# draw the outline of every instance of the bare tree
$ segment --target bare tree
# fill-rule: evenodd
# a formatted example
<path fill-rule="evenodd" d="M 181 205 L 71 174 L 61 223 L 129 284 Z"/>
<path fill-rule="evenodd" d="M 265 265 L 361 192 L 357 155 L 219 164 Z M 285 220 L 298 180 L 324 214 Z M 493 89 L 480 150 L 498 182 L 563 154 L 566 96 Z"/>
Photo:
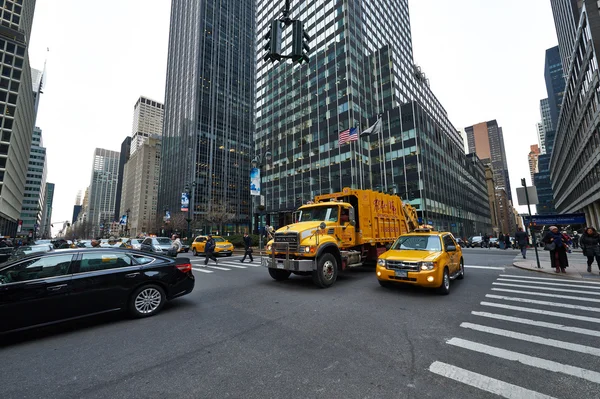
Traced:
<path fill-rule="evenodd" d="M 205 217 L 206 221 L 211 225 L 216 224 L 221 232 L 223 231 L 223 225 L 231 221 L 235 220 L 236 214 L 232 210 L 232 209 L 226 201 L 222 203 L 215 203 L 210 206 L 210 209 L 207 213 Z"/>
<path fill-rule="evenodd" d="M 172 230 L 182 232 L 187 231 L 187 213 L 181 212 L 176 212 L 171 214 L 170 221 L 170 227 Z"/>

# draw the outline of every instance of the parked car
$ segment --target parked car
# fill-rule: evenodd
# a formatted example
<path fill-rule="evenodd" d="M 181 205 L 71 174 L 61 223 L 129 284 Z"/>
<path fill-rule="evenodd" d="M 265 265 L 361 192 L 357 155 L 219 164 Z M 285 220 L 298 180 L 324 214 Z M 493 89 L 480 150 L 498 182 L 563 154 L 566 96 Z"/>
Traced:
<path fill-rule="evenodd" d="M 455 238 L 455 239 L 457 243 L 462 248 L 466 247 L 467 245 L 467 244 L 463 239 L 459 238 Z"/>
<path fill-rule="evenodd" d="M 481 236 L 473 236 L 468 239 L 467 246 L 471 248 L 480 247 L 482 247 L 483 241 L 483 237 Z"/>
<path fill-rule="evenodd" d="M 143 241 L 143 239 L 137 238 L 131 238 L 128 243 L 131 247 L 133 249 L 137 250 L 141 250 L 141 245 Z"/>
<path fill-rule="evenodd" d="M 232 256 L 234 247 L 233 244 L 224 238 L 220 236 L 213 236 L 215 243 L 214 255 L 219 255 Z M 208 236 L 197 236 L 192 245 L 192 252 L 195 257 L 199 254 L 204 254 L 204 250 L 205 246 Z"/>
<path fill-rule="evenodd" d="M 140 246 L 140 250 L 147 252 L 163 254 L 164 252 L 165 256 L 172 245 L 172 240 L 167 237 L 148 237 L 143 240 Z"/>
<path fill-rule="evenodd" d="M 490 238 L 489 241 L 489 246 L 493 248 L 499 248 L 499 243 L 498 238 Z"/>
<path fill-rule="evenodd" d="M 189 257 L 174 259 L 157 255 L 115 248 L 78 248 L 31 254 L 0 267 L 0 334 L 116 310 L 127 310 L 133 317 L 147 317 L 158 313 L 166 301 L 192 292 L 195 282 Z"/>

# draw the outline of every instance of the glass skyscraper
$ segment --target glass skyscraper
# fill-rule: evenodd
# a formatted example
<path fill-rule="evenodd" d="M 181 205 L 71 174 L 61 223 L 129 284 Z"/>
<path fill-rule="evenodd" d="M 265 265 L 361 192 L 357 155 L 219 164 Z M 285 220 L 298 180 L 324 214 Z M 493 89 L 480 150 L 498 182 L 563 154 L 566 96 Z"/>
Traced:
<path fill-rule="evenodd" d="M 180 211 L 181 195 L 185 187 L 195 185 L 190 203 L 196 229 L 210 229 L 216 218 L 227 217 L 224 229 L 228 232 L 243 232 L 250 224 L 249 166 L 253 128 L 255 73 L 255 0 L 172 0 L 166 85 L 161 172 L 158 206 L 160 219 L 168 209 L 173 217 Z"/>

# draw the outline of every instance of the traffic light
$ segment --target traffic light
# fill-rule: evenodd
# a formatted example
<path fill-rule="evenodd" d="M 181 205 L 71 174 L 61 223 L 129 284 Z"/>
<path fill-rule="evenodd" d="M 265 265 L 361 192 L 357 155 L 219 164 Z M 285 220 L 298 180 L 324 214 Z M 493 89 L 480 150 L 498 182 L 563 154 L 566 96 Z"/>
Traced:
<path fill-rule="evenodd" d="M 309 58 L 305 51 L 310 53 L 310 48 L 308 44 L 311 38 L 308 34 L 304 29 L 304 23 L 299 20 L 293 20 L 292 23 L 292 51 L 291 58 L 293 62 L 297 62 L 301 63 L 304 61 L 309 63 Z"/>
<path fill-rule="evenodd" d="M 270 25 L 269 32 L 265 35 L 264 39 L 267 43 L 264 48 L 268 52 L 263 59 L 265 62 L 269 61 L 273 62 L 276 61 L 280 61 L 282 57 L 281 54 L 282 27 L 279 20 L 273 20 Z"/>

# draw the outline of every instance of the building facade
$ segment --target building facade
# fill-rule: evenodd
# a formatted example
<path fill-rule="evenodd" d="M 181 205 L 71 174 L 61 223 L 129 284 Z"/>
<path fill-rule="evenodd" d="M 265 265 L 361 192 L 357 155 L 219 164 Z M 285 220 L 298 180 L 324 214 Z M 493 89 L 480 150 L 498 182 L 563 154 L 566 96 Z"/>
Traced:
<path fill-rule="evenodd" d="M 44 198 L 44 202 L 42 218 L 42 222 L 40 230 L 40 234 L 41 238 L 46 239 L 50 239 L 52 236 L 52 223 L 53 201 L 55 188 L 55 184 L 47 182 L 45 187 Z"/>
<path fill-rule="evenodd" d="M 577 31 L 580 12 L 582 6 L 583 0 L 550 0 L 552 10 L 559 44 L 559 52 L 564 76 L 568 75 L 570 67 L 571 56 L 573 52 L 574 44 Z"/>
<path fill-rule="evenodd" d="M 244 232 L 250 223 L 250 198 L 249 185 L 251 146 L 254 131 L 255 47 L 255 0 L 224 1 L 220 0 L 195 1 L 173 0 L 172 5 L 168 56 L 159 196 L 159 210 L 168 209 L 175 218 L 180 211 L 182 194 L 187 185 L 191 193 L 190 204 L 194 228 L 205 224 L 209 230 L 216 209 L 225 209 L 232 219 L 224 226 L 225 232 Z"/>
<path fill-rule="evenodd" d="M 131 147 L 130 151 L 132 156 L 144 143 L 146 143 L 149 137 L 162 136 L 163 123 L 164 117 L 164 104 L 148 98 L 141 96 L 137 101 L 134 107 L 134 114 L 131 139 Z"/>
<path fill-rule="evenodd" d="M 565 92 L 565 80 L 558 46 L 546 50 L 544 75 L 548 97 L 548 103 L 553 130 L 557 125 L 559 113 Z"/>
<path fill-rule="evenodd" d="M 540 149 L 538 145 L 531 145 L 530 147 L 530 151 L 528 155 L 529 170 L 530 172 L 531 180 L 532 184 L 534 181 L 534 175 L 539 172 L 538 165 L 538 159 L 540 155 Z"/>
<path fill-rule="evenodd" d="M 130 157 L 130 151 L 132 143 L 132 137 L 126 137 L 122 143 L 121 147 L 118 172 L 116 193 L 115 198 L 115 214 L 113 220 L 119 221 L 120 217 L 119 210 L 120 210 L 122 193 L 123 187 L 123 182 L 124 168 Z"/>
<path fill-rule="evenodd" d="M 86 219 L 90 226 L 89 231 L 93 237 L 103 236 L 107 235 L 110 224 L 114 221 L 115 209 L 115 203 L 118 179 L 118 172 L 120 156 L 119 152 L 98 148 L 94 150 L 94 158 L 89 189 L 88 210 Z"/>
<path fill-rule="evenodd" d="M 24 196 L 20 218 L 22 222 L 21 231 L 18 235 L 25 236 L 30 236 L 34 239 L 39 236 L 39 231 L 42 221 L 45 194 L 47 169 L 46 150 L 43 146 L 42 135 L 42 130 L 36 126 L 33 133 L 26 179 Z"/>
<path fill-rule="evenodd" d="M 27 169 L 35 119 L 35 107 L 32 77 L 28 54 L 28 47 L 35 6 L 35 0 L 14 1 L 8 0 L 3 2 L 2 13 L 0 17 L 0 53 L 3 57 L 0 61 L 2 68 L 0 80 L 0 235 L 15 235 L 24 197 Z"/>
<path fill-rule="evenodd" d="M 536 131 L 538 139 L 538 145 L 540 150 L 540 154 L 544 154 L 546 153 L 545 144 L 545 134 L 544 127 L 542 122 L 540 122 L 536 124 Z"/>
<path fill-rule="evenodd" d="M 582 5 L 580 18 L 572 48 L 573 58 L 569 60 L 565 97 L 560 112 L 555 140 L 550 162 L 550 175 L 554 196 L 556 210 L 561 213 L 585 212 L 588 225 L 597 226 L 600 222 L 600 154 L 598 150 L 600 146 L 600 79 L 597 56 L 600 50 L 600 17 L 597 1 L 585 0 Z M 554 15 L 558 31 L 561 20 L 568 17 Z"/>

